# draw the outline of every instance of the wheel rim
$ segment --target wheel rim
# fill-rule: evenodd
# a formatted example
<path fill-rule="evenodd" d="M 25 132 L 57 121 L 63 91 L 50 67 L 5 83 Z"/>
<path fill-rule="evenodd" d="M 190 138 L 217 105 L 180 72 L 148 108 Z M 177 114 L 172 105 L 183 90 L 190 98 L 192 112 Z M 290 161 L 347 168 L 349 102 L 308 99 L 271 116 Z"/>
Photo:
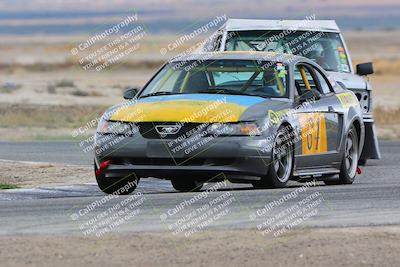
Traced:
<path fill-rule="evenodd" d="M 273 153 L 273 160 L 272 164 L 273 164 L 276 175 L 279 181 L 283 183 L 287 182 L 290 177 L 291 170 L 292 166 L 292 153 L 290 145 L 288 141 L 285 141 L 285 134 L 281 132 L 276 136 L 275 143 Z"/>
<path fill-rule="evenodd" d="M 357 168 L 357 164 L 358 158 L 357 160 L 358 154 L 358 150 L 357 141 L 355 136 L 353 132 L 350 132 L 346 138 L 345 151 L 345 164 L 346 170 L 349 176 L 351 177 L 355 176 Z"/>

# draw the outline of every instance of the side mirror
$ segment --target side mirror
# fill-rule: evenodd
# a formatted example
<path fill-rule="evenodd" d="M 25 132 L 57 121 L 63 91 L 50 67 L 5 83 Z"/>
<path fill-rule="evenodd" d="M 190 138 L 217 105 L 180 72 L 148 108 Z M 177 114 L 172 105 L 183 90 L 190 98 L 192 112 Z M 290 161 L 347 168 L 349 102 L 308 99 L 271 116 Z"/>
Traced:
<path fill-rule="evenodd" d="M 372 74 L 374 73 L 373 66 L 373 65 L 370 61 L 369 63 L 365 63 L 359 64 L 356 66 L 356 72 L 357 74 L 362 76 Z"/>
<path fill-rule="evenodd" d="M 139 90 L 137 89 L 139 88 L 130 88 L 126 90 L 123 95 L 123 98 L 127 100 L 132 99 L 136 96 Z"/>
<path fill-rule="evenodd" d="M 318 90 L 312 89 L 311 90 L 307 90 L 300 95 L 299 97 L 299 101 L 302 102 L 308 101 L 311 100 L 317 100 L 321 98 L 321 94 Z"/>

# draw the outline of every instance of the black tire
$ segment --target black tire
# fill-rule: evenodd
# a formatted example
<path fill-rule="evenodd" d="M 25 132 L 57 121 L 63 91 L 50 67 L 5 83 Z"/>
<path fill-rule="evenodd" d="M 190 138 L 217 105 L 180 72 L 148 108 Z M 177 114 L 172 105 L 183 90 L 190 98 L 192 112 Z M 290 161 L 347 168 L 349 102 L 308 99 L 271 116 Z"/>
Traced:
<path fill-rule="evenodd" d="M 124 177 L 105 177 L 104 173 L 96 177 L 97 183 L 100 190 L 107 194 L 127 195 L 135 191 L 140 179 L 136 179 L 136 177 L 134 173 L 131 174 Z M 95 172 L 97 171 L 97 167 L 95 163 L 94 166 Z"/>
<path fill-rule="evenodd" d="M 359 141 L 358 137 L 357 132 L 353 125 L 349 130 L 346 135 L 345 144 L 345 149 L 342 160 L 340 173 L 338 179 L 323 181 L 327 185 L 350 184 L 354 182 L 357 172 L 359 152 Z"/>
<path fill-rule="evenodd" d="M 203 187 L 203 183 L 195 180 L 187 179 L 181 179 L 175 178 L 177 179 L 171 179 L 171 183 L 174 189 L 181 192 L 192 192 L 201 191 L 199 190 Z"/>
<path fill-rule="evenodd" d="M 292 175 L 293 167 L 293 162 L 294 155 L 292 139 L 286 127 L 280 127 L 275 138 L 274 145 L 271 154 L 271 162 L 268 169 L 268 174 L 264 176 L 258 181 L 252 183 L 254 188 L 258 189 L 271 188 L 281 188 L 286 187 L 287 183 L 290 179 Z"/>

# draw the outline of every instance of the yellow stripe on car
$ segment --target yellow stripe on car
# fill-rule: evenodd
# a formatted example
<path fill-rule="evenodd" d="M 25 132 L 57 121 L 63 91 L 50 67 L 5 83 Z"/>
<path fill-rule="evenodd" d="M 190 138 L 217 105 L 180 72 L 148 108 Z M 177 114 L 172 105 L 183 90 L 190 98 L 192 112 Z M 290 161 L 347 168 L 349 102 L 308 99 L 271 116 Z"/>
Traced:
<path fill-rule="evenodd" d="M 118 110 L 112 115 L 111 120 L 129 122 L 182 122 L 205 123 L 214 123 L 218 122 L 222 123 L 235 122 L 239 121 L 240 117 L 247 107 L 232 103 L 217 102 L 213 101 L 173 100 L 175 101 L 153 102 L 144 102 Z"/>

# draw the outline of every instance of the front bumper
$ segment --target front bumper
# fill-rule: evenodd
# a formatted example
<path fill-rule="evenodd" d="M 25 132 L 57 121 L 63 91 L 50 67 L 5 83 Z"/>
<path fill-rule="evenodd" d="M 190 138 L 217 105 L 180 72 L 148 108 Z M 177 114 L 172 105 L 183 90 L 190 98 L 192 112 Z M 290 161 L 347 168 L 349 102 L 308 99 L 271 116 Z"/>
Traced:
<path fill-rule="evenodd" d="M 95 152 L 96 165 L 106 160 L 111 160 L 112 164 L 107 168 L 106 177 L 120 177 L 134 173 L 139 177 L 143 178 L 148 177 L 154 177 L 168 179 L 185 176 L 198 179 L 226 178 L 234 180 L 235 179 L 258 180 L 260 176 L 267 175 L 271 152 L 269 148 L 270 146 L 263 137 L 217 137 L 210 140 L 204 137 L 195 141 L 197 142 L 188 146 L 184 146 L 181 144 L 175 144 L 174 140 L 162 139 L 148 139 L 141 136 L 125 137 L 115 143 L 116 138 L 112 138 L 106 142 L 100 141 L 104 136 L 97 135 L 96 140 Z"/>

